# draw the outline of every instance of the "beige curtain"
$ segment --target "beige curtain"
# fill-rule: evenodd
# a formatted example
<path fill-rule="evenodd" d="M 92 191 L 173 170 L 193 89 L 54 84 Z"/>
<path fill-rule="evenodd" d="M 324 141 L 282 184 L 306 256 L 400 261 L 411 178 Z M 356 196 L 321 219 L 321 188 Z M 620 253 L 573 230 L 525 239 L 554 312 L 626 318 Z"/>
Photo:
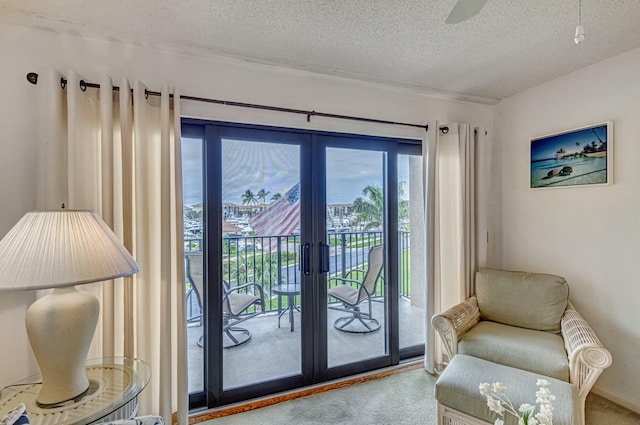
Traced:
<path fill-rule="evenodd" d="M 127 79 L 119 82 L 120 91 L 112 90 L 112 80 L 105 76 L 99 81 L 100 88 L 80 89 L 80 75 L 71 70 L 66 73 L 67 84 L 64 90 L 60 85 L 61 75 L 52 70 L 41 76 L 39 121 L 42 130 L 38 165 L 39 209 L 58 209 L 63 203 L 67 209 L 88 209 L 97 211 L 121 239 L 142 268 L 141 272 L 129 278 L 83 286 L 83 290 L 92 291 L 101 301 L 101 317 L 90 351 L 90 357 L 122 356 L 139 358 L 151 365 L 152 379 L 140 398 L 139 414 L 161 414 L 167 423 L 172 423 L 172 412 L 180 424 L 187 424 L 187 370 L 184 302 L 181 162 L 179 93 L 175 90 L 171 99 L 168 87 L 162 87 L 161 96 L 146 96 L 144 84 L 134 81 L 132 91 Z"/>
<path fill-rule="evenodd" d="M 426 260 L 427 268 L 425 362 L 425 368 L 433 374 L 442 360 L 439 348 L 440 344 L 431 325 L 431 317 L 465 299 L 475 292 L 474 279 L 476 267 L 476 247 L 475 150 L 476 138 L 471 125 L 454 123 L 443 125 L 436 123 L 435 130 L 430 132 L 423 142 L 424 179 L 427 240 Z"/>

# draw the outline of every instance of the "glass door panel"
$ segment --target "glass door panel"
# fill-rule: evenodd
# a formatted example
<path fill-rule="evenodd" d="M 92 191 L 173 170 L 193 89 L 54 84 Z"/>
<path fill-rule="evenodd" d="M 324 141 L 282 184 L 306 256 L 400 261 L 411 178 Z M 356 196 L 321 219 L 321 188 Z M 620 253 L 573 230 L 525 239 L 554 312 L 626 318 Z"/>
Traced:
<path fill-rule="evenodd" d="M 203 230 L 203 193 L 202 189 L 203 175 L 203 142 L 201 138 L 182 137 L 183 199 L 184 246 L 185 256 L 185 287 L 187 331 L 188 364 L 188 377 L 189 393 L 204 392 L 204 356 L 202 344 L 204 336 L 204 287 L 202 268 Z"/>
<path fill-rule="evenodd" d="M 222 265 L 223 365 L 223 389 L 229 389 L 301 374 L 301 282 L 298 261 L 300 238 L 300 147 L 296 145 L 226 139 L 222 138 L 222 256 L 220 260 Z"/>
<path fill-rule="evenodd" d="M 387 288 L 384 277 L 384 264 L 386 256 L 384 229 L 386 216 L 385 173 L 386 152 L 328 147 L 326 151 L 326 239 L 329 246 L 329 264 L 327 276 L 327 364 L 329 368 L 383 356 L 389 353 L 387 316 L 388 312 Z"/>
<path fill-rule="evenodd" d="M 398 300 L 399 322 L 399 337 L 400 349 L 424 345 L 425 337 L 425 308 L 426 272 L 425 268 L 426 232 L 424 216 L 424 202 L 422 157 L 418 155 L 409 155 L 399 154 L 398 159 L 398 269 L 399 295 Z"/>

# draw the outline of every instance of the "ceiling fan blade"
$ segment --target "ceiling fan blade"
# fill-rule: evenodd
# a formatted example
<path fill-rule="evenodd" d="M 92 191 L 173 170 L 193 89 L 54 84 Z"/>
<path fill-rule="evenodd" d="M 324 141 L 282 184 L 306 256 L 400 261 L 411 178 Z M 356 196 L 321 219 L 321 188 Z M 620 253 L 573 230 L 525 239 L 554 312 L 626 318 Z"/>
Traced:
<path fill-rule="evenodd" d="M 464 21 L 478 14 L 485 4 L 486 4 L 487 0 L 458 0 L 449 15 L 445 21 L 446 24 L 456 24 Z"/>

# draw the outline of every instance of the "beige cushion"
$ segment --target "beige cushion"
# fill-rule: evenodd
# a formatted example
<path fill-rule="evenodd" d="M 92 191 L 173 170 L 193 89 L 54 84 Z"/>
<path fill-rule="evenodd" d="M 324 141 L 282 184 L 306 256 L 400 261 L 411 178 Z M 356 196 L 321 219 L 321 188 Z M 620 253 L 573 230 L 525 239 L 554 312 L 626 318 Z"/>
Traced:
<path fill-rule="evenodd" d="M 493 321 L 509 325 L 544 331 L 560 332 L 560 321 L 568 303 L 569 290 L 568 285 L 564 278 L 552 275 L 533 273 L 507 271 L 492 269 L 480 269 L 476 275 L 476 292 L 481 319 Z"/>
<path fill-rule="evenodd" d="M 501 381 L 506 387 L 506 394 L 516 409 L 523 403 L 536 404 L 537 379 L 545 379 L 550 382 L 549 390 L 557 399 L 551 404 L 554 408 L 553 425 L 576 425 L 580 423 L 580 404 L 578 400 L 577 388 L 572 384 L 514 368 L 496 364 L 480 359 L 461 354 L 457 354 L 439 377 L 435 385 L 435 396 L 438 402 L 449 407 L 493 424 L 498 417 L 496 413 L 491 412 L 487 406 L 485 397 L 479 392 L 479 385 L 486 382 L 490 384 Z M 504 415 L 505 425 L 517 425 L 517 420 L 512 415 Z"/>
<path fill-rule="evenodd" d="M 252 304 L 260 300 L 259 297 L 251 294 L 239 293 L 228 293 L 228 299 L 231 309 L 231 314 L 236 315 L 241 313 L 248 307 Z M 228 307 L 227 302 L 223 302 L 223 311 L 228 314 Z"/>
<path fill-rule="evenodd" d="M 355 288 L 349 285 L 341 285 L 328 289 L 328 295 L 335 297 L 339 300 L 351 305 L 355 305 L 358 301 L 358 289 Z"/>
<path fill-rule="evenodd" d="M 569 364 L 562 337 L 558 334 L 525 329 L 488 321 L 482 321 L 465 333 L 459 342 L 458 352 L 496 363 L 529 371 L 569 382 Z"/>

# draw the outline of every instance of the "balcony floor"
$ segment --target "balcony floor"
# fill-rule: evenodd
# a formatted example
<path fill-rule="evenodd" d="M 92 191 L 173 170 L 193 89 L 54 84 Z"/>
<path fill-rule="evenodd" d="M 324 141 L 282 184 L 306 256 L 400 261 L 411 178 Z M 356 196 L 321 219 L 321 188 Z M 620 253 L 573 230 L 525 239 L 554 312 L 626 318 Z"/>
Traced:
<path fill-rule="evenodd" d="M 270 312 L 248 320 L 240 325 L 251 331 L 253 338 L 244 345 L 223 350 L 223 384 L 225 389 L 292 375 L 298 373 L 301 367 L 301 351 L 300 312 L 294 311 L 294 331 L 291 333 L 288 313 L 282 316 L 278 328 L 278 313 Z M 380 356 L 386 353 L 384 323 L 379 331 L 366 334 L 352 334 L 336 330 L 333 326 L 333 321 L 347 313 L 329 309 L 327 330 L 328 334 L 329 367 Z M 424 309 L 412 306 L 409 299 L 401 298 L 399 303 L 400 321 L 400 348 L 424 343 Z M 189 392 L 203 390 L 203 349 L 196 344 L 202 333 L 203 327 L 192 323 L 188 328 Z M 380 302 L 372 302 L 373 316 L 382 322 L 384 317 L 384 304 Z M 365 302 L 363 310 L 368 308 Z"/>

